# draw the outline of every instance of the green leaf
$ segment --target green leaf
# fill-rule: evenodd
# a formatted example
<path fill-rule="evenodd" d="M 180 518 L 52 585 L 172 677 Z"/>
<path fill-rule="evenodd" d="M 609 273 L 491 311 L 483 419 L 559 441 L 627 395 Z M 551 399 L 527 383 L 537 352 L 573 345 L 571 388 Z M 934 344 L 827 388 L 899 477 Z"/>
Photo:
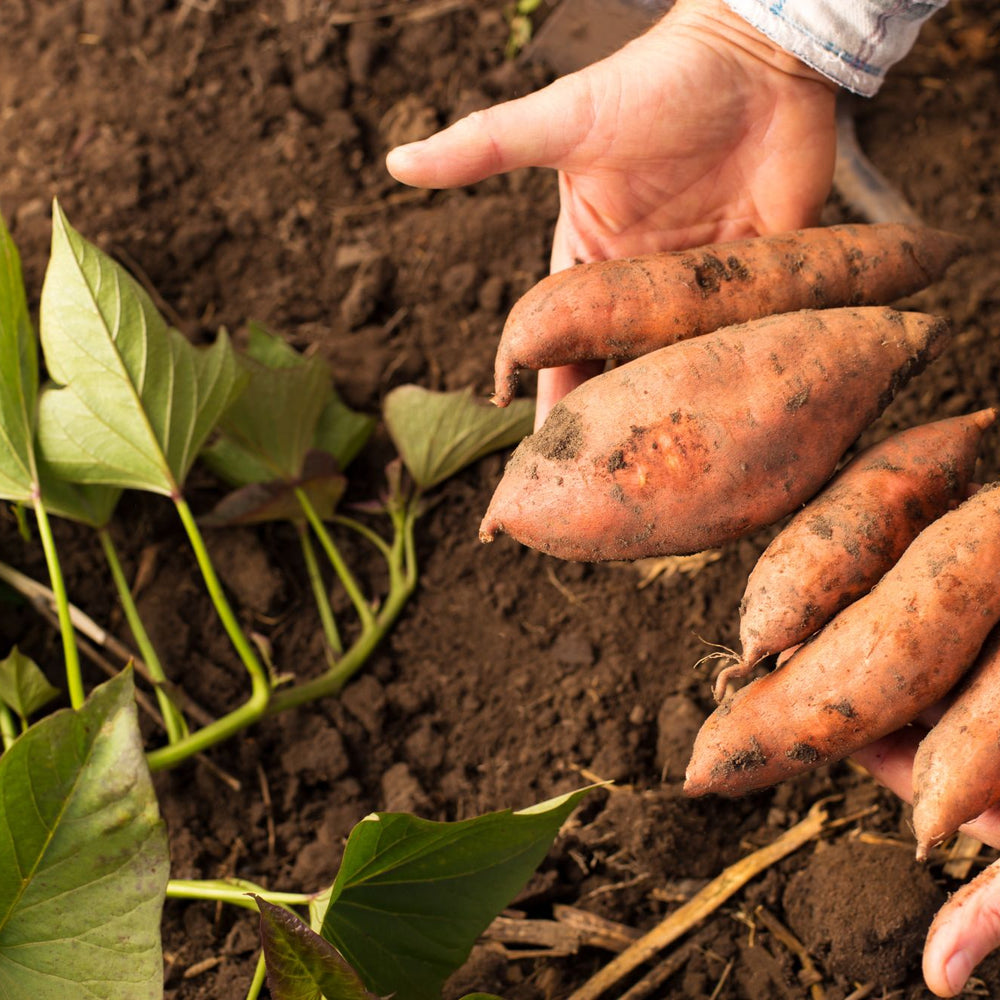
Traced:
<path fill-rule="evenodd" d="M 268 984 L 273 1000 L 374 1000 L 373 994 L 368 992 L 357 975 L 332 946 L 290 911 L 270 903 L 254 894 L 261 915 L 260 930 L 267 971 Z"/>
<path fill-rule="evenodd" d="M 0 497 L 17 502 L 30 502 L 36 480 L 34 457 L 34 438 L 36 403 L 38 388 L 37 352 L 34 332 L 30 322 L 19 254 L 4 221 L 0 216 Z"/>
<path fill-rule="evenodd" d="M 375 420 L 348 407 L 334 391 L 318 418 L 312 448 L 326 452 L 334 458 L 341 469 L 345 469 L 362 449 L 370 437 L 375 427 Z"/>
<path fill-rule="evenodd" d="M 121 488 L 95 484 L 72 483 L 60 478 L 48 465 L 43 456 L 39 456 L 38 465 L 42 502 L 47 512 L 53 515 L 87 525 L 98 530 L 107 526 L 123 492 Z"/>
<path fill-rule="evenodd" d="M 349 409 L 337 396 L 326 364 L 319 356 L 303 357 L 279 338 L 267 332 L 261 325 L 250 323 L 247 354 L 242 362 L 249 375 L 249 385 L 241 398 L 234 403 L 221 422 L 219 438 L 203 450 L 203 460 L 216 475 L 232 485 L 241 486 L 278 480 L 291 483 L 301 477 L 307 453 L 321 449 L 334 457 L 341 469 L 355 456 L 370 435 L 373 421 Z"/>
<path fill-rule="evenodd" d="M 241 361 L 249 376 L 246 391 L 230 408 L 220 423 L 220 430 L 269 469 L 269 479 L 296 479 L 301 473 L 302 465 L 312 441 L 317 421 L 332 387 L 329 371 L 322 358 L 315 356 L 297 365 L 269 367 L 249 357 Z"/>
<path fill-rule="evenodd" d="M 407 468 L 420 488 L 426 490 L 443 481 L 490 452 L 512 445 L 531 432 L 535 407 L 531 400 L 517 400 L 503 409 L 473 401 L 471 390 L 444 393 L 434 392 L 415 385 L 402 385 L 391 391 L 385 399 L 383 410 L 387 428 Z"/>
<path fill-rule="evenodd" d="M 163 1000 L 160 922 L 169 865 L 167 844 L 138 730 L 131 671 L 126 671 L 93 691 L 80 711 L 62 710 L 33 725 L 0 759 L 0 996 L 38 1000 Z"/>
<path fill-rule="evenodd" d="M 261 459 L 254 455 L 240 444 L 227 436 L 219 435 L 203 449 L 199 458 L 211 472 L 225 483 L 238 488 L 254 484 L 270 482 L 273 478 L 273 470 Z"/>
<path fill-rule="evenodd" d="M 53 212 L 52 251 L 43 287 L 41 302 L 41 338 L 47 369 L 60 388 L 46 388 L 39 401 L 39 447 L 57 474 L 75 482 L 96 483 L 173 495 L 179 492 L 190 466 L 218 419 L 242 389 L 244 378 L 224 330 L 210 348 L 196 348 L 178 331 L 167 326 L 143 288 L 120 266 L 73 230 L 56 202 Z"/>
<path fill-rule="evenodd" d="M 15 645 L 10 654 L 0 662 L 0 699 L 25 721 L 60 694 L 59 690 L 51 685 L 34 660 L 22 653 Z"/>
<path fill-rule="evenodd" d="M 503 811 L 453 823 L 432 822 L 405 814 L 381 813 L 366 818 L 351 831 L 322 925 L 321 936 L 332 943 L 374 992 L 383 995 L 393 993 L 401 1000 L 439 1000 L 444 980 L 464 962 L 476 939 L 524 885 L 544 857 L 564 820 L 589 789 L 583 789 L 522 812 Z"/>

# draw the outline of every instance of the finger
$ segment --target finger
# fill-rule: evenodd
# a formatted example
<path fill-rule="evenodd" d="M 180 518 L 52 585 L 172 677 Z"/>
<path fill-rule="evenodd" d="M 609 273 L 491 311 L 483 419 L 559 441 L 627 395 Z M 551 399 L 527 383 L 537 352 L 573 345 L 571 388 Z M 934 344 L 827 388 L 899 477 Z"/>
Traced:
<path fill-rule="evenodd" d="M 918 726 L 908 726 L 876 741 L 852 754 L 852 759 L 863 767 L 880 783 L 906 802 L 913 802 L 913 774 L 914 756 L 925 731 Z M 994 806 L 961 827 L 962 832 L 984 843 L 996 846 L 1000 845 L 1000 807 Z"/>
<path fill-rule="evenodd" d="M 856 751 L 851 757 L 863 767 L 880 783 L 906 802 L 912 801 L 912 781 L 913 759 L 923 731 L 914 727 L 907 727 L 879 739 L 871 744 Z"/>
<path fill-rule="evenodd" d="M 590 378 L 600 373 L 603 368 L 603 362 L 585 362 L 571 365 L 539 371 L 538 376 L 535 421 L 535 430 L 539 429 L 553 406 L 568 393 Z"/>
<path fill-rule="evenodd" d="M 996 862 L 958 890 L 944 905 L 932 923 L 924 949 L 923 970 L 926 984 L 937 996 L 950 997 L 959 993 L 976 965 L 991 951 L 1000 946 L 1000 862 Z"/>
<path fill-rule="evenodd" d="M 592 111 L 586 98 L 589 88 L 584 71 L 560 79 L 542 90 L 528 96 L 473 113 L 425 140 L 397 147 L 387 154 L 386 166 L 394 178 L 411 186 L 442 188 L 471 184 L 496 174 L 527 166 L 556 166 L 586 133 L 592 120 Z"/>

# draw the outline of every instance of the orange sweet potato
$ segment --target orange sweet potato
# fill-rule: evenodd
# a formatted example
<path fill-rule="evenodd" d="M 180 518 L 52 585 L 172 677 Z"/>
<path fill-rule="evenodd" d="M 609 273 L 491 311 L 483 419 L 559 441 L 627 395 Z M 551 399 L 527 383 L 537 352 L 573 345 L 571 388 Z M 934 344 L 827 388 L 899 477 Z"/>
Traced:
<path fill-rule="evenodd" d="M 903 726 L 947 693 L 973 661 L 990 630 L 1000 618 L 1000 482 L 994 482 L 925 528 L 871 592 L 846 608 L 775 671 L 745 686 L 711 715 L 697 736 L 684 787 L 691 796 L 713 792 L 737 796 L 842 757 Z"/>
<path fill-rule="evenodd" d="M 545 278 L 516 302 L 506 322 L 496 356 L 494 403 L 506 406 L 516 390 L 518 368 L 540 369 L 591 359 L 630 359 L 681 340 L 752 319 L 803 309 L 888 304 L 933 282 L 969 247 L 965 239 L 944 231 L 895 224 L 831 226 L 620 260 L 581 264 Z"/>
<path fill-rule="evenodd" d="M 719 699 L 729 681 L 746 676 L 758 661 L 802 642 L 850 603 L 871 589 L 924 527 L 966 498 L 983 433 L 995 420 L 996 410 L 986 409 L 970 415 L 937 421 L 895 434 L 859 454 L 789 522 L 767 547 L 751 572 L 740 608 L 741 659 L 721 672 L 716 682 L 716 695 Z"/>
<path fill-rule="evenodd" d="M 914 759 L 913 826 L 917 841 L 917 855 L 920 860 L 926 859 L 928 850 L 960 827 L 1000 801 L 1000 636 L 1000 629 L 995 629 L 984 645 L 968 677 L 949 708 L 920 743 Z"/>
<path fill-rule="evenodd" d="M 590 380 L 557 403 L 539 432 L 523 440 L 508 465 L 479 530 L 484 542 L 502 531 L 528 545 L 562 558 L 589 561 L 690 553 L 715 546 L 780 519 L 812 496 L 829 479 L 847 448 L 888 403 L 898 387 L 940 352 L 946 339 L 946 325 L 934 317 L 867 306 L 786 314 L 732 327 L 661 349 Z"/>

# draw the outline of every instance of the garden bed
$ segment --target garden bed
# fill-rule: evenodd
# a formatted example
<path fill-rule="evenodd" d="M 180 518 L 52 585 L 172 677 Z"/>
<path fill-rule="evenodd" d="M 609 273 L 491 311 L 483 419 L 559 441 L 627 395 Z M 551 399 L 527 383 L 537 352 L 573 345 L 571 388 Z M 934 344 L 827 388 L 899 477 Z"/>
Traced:
<path fill-rule="evenodd" d="M 796 955 L 754 919 L 758 905 L 796 929 L 820 970 L 829 1000 L 843 1000 L 860 982 L 922 998 L 918 951 L 931 911 L 955 885 L 937 860 L 924 870 L 913 862 L 907 810 L 847 762 L 738 801 L 684 799 L 679 786 L 694 731 L 711 706 L 710 666 L 694 667 L 709 643 L 736 644 L 738 603 L 749 571 L 772 531 L 730 545 L 714 560 L 649 579 L 644 566 L 561 563 L 502 539 L 484 548 L 476 531 L 503 464 L 497 454 L 445 484 L 417 528 L 420 586 L 396 628 L 343 695 L 274 717 L 210 752 L 214 768 L 195 762 L 155 777 L 176 877 L 242 876 L 277 890 L 314 891 L 331 882 L 350 827 L 373 810 L 402 810 L 446 820 L 532 803 L 602 778 L 616 785 L 588 797 L 515 907 L 529 917 L 547 919 L 561 902 L 639 929 L 649 928 L 722 869 L 792 826 L 821 796 L 840 795 L 835 814 L 852 819 L 768 870 L 696 928 L 685 962 L 655 995 L 679 998 L 807 997 Z M 328 360 L 346 402 L 375 415 L 387 390 L 404 382 L 488 394 L 498 333 L 511 303 L 545 273 L 557 202 L 554 174 L 525 170 L 463 190 L 432 193 L 401 188 L 383 170 L 384 152 L 481 106 L 527 92 L 546 80 L 545 67 L 503 58 L 509 32 L 501 3 L 410 4 L 406 14 L 374 19 L 321 0 L 63 0 L 42 4 L 11 0 L 0 8 L 0 195 L 35 307 L 49 250 L 53 195 L 79 229 L 153 288 L 168 319 L 198 343 L 225 326 L 239 343 L 250 319 Z M 910 424 L 1000 403 L 998 68 L 999 15 L 985 4 L 957 4 L 934 19 L 877 99 L 858 105 L 858 131 L 864 149 L 929 224 L 970 234 L 982 247 L 918 300 L 921 308 L 950 317 L 958 336 L 947 354 L 903 391 L 863 442 Z M 162 499 L 126 497 L 116 535 L 145 620 L 171 675 L 204 707 L 219 713 L 242 699 L 245 680 L 201 590 L 172 511 Z M 208 541 L 245 627 L 267 637 L 279 668 L 306 677 L 322 668 L 322 635 L 291 528 L 219 529 Z M 170 901 L 164 919 L 168 998 L 234 1000 L 245 996 L 256 958 L 255 918 L 244 910 Z M 574 956 L 519 959 L 484 944 L 453 989 L 488 989 L 512 1000 L 566 996 L 608 960 L 609 952 L 587 947 Z M 90 534 L 59 521 L 57 539 L 73 601 L 123 639 L 129 637 Z M 3 646 L 16 643 L 58 678 L 61 650 L 56 632 L 23 604 L 0 604 Z M 41 554 L 5 509 L 0 519 L 3 559 L 40 580 L 46 576 Z M 374 496 L 391 449 L 382 431 L 351 475 L 350 501 Z M 344 552 L 375 590 L 382 580 L 378 554 L 347 537 Z M 223 491 L 197 466 L 187 492 L 196 513 L 207 511 Z M 986 995 L 1000 996 L 1000 961 L 991 958 L 978 973 Z M 850 212 L 834 195 L 823 221 L 848 220 Z M 995 444 L 984 460 L 983 477 L 1000 474 Z"/>

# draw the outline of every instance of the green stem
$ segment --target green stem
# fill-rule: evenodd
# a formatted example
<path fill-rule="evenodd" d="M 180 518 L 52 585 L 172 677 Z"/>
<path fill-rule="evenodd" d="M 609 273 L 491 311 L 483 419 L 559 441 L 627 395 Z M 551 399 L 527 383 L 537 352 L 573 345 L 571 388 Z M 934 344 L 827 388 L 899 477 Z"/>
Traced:
<path fill-rule="evenodd" d="M 2 739 L 4 750 L 8 750 L 18 736 L 17 728 L 11 711 L 5 703 L 0 702 L 0 739 Z"/>
<path fill-rule="evenodd" d="M 362 625 L 363 632 L 374 626 L 375 616 L 368 602 L 365 598 L 353 574 L 347 566 L 322 520 L 318 515 L 307 494 L 302 488 L 296 486 L 295 495 L 337 575 L 353 603 Z"/>
<path fill-rule="evenodd" d="M 382 554 L 386 560 L 391 560 L 391 546 L 373 530 L 358 520 L 344 515 L 335 514 L 329 519 L 334 523 L 350 528 L 373 544 Z"/>
<path fill-rule="evenodd" d="M 268 693 L 264 691 L 263 698 L 256 691 L 247 702 L 211 723 L 191 733 L 177 742 L 149 751 L 146 756 L 148 767 L 154 772 L 176 766 L 188 758 L 230 738 L 259 720 L 265 712 L 268 702 Z"/>
<path fill-rule="evenodd" d="M 257 1000 L 266 980 L 266 964 L 263 952 L 261 952 L 258 957 L 253 979 L 252 980 L 245 1000 Z"/>
<path fill-rule="evenodd" d="M 337 657 L 343 653 L 343 646 L 332 609 L 309 533 L 306 525 L 300 522 L 296 525 L 311 587 L 328 647 Z"/>
<path fill-rule="evenodd" d="M 415 503 L 392 515 L 395 531 L 389 559 L 390 585 L 387 597 L 371 625 L 363 630 L 352 646 L 334 666 L 316 678 L 291 687 L 276 691 L 267 709 L 268 714 L 273 714 L 340 691 L 353 674 L 365 663 L 397 618 L 416 587 L 417 573 L 414 538 Z"/>
<path fill-rule="evenodd" d="M 178 741 L 147 753 L 147 763 L 152 771 L 172 767 L 189 757 L 229 738 L 252 724 L 262 717 L 267 708 L 271 693 L 271 687 L 268 675 L 249 642 L 241 630 L 212 564 L 193 516 L 186 502 L 180 497 L 175 497 L 174 501 L 189 538 L 205 583 L 220 620 L 250 677 L 252 686 L 250 698 L 242 705 L 218 719 Z"/>
<path fill-rule="evenodd" d="M 98 535 L 127 621 L 152 679 L 156 682 L 155 693 L 167 732 L 168 742 L 175 743 L 189 734 L 186 722 L 179 708 L 174 704 L 166 690 L 158 685 L 169 683 L 161 663 L 140 616 L 108 528 L 98 529 Z"/>
<path fill-rule="evenodd" d="M 68 690 L 71 706 L 75 709 L 81 708 L 85 700 L 85 695 L 78 651 L 70 614 L 69 602 L 49 520 L 40 496 L 35 496 L 33 504 L 55 602 L 63 647 Z"/>
<path fill-rule="evenodd" d="M 270 684 L 268 676 L 249 641 L 241 629 L 216 573 L 195 520 L 185 500 L 180 496 L 175 496 L 174 502 L 186 531 L 208 591 L 219 618 L 232 644 L 250 677 L 252 686 L 252 699 L 265 705 L 270 691 Z"/>
<path fill-rule="evenodd" d="M 169 879 L 166 890 L 166 898 L 219 901 L 256 911 L 257 905 L 248 893 L 255 894 L 275 905 L 286 907 L 299 906 L 307 906 L 315 896 L 308 894 L 269 891 L 247 880 L 232 878 L 230 879 L 205 880 Z"/>

